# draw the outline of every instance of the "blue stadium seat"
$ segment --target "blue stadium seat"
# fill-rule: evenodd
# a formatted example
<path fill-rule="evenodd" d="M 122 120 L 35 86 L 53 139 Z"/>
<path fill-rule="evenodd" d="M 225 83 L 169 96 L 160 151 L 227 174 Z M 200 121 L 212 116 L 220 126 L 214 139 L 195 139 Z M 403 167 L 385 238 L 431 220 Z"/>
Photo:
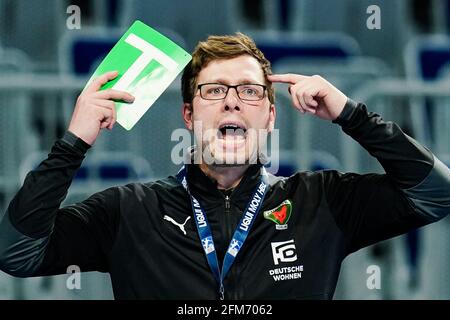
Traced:
<path fill-rule="evenodd" d="M 416 75 L 425 80 L 434 80 L 437 78 L 441 68 L 450 62 L 450 37 L 434 37 L 423 38 L 415 42 L 415 48 L 416 52 L 414 53 L 418 68 Z"/>
<path fill-rule="evenodd" d="M 265 165 L 265 166 L 269 172 L 277 176 L 288 177 L 292 175 L 301 170 L 315 171 L 326 170 L 341 170 L 342 166 L 338 159 L 330 153 L 325 151 L 319 150 L 311 150 L 309 157 L 309 164 L 303 164 L 299 165 L 301 157 L 293 152 L 289 151 L 281 151 L 279 157 L 279 162 L 277 166 L 274 164 L 269 163 Z"/>
<path fill-rule="evenodd" d="M 311 33 L 303 34 L 281 33 L 267 33 L 261 34 L 257 33 L 252 35 L 257 45 L 265 55 L 268 60 L 273 64 L 284 58 L 297 58 L 320 59 L 345 59 L 349 57 L 360 55 L 360 49 L 356 41 L 352 38 L 343 34 L 333 33 Z"/>
<path fill-rule="evenodd" d="M 119 37 L 113 37 L 87 38 L 80 38 L 75 40 L 71 45 L 71 55 L 72 59 L 71 64 L 72 68 L 72 72 L 78 75 L 90 75 L 95 66 L 95 63 L 100 62 L 112 48 L 119 39 Z"/>
<path fill-rule="evenodd" d="M 83 161 L 82 165 L 78 170 L 74 178 L 73 183 L 69 191 L 69 195 L 74 192 L 87 196 L 95 192 L 110 186 L 132 182 L 145 181 L 151 177 L 153 173 L 149 163 L 143 158 L 127 152 L 98 151 L 91 154 Z M 46 152 L 32 152 L 22 162 L 20 166 L 20 174 L 22 182 L 28 172 L 38 167 L 42 160 L 46 158 Z"/>
<path fill-rule="evenodd" d="M 280 164 L 279 162 L 277 169 L 272 168 L 270 163 L 266 164 L 265 166 L 269 172 L 277 176 L 284 177 L 288 177 L 294 174 L 298 171 L 298 167 L 296 165 L 293 161 L 285 160 L 280 160 Z"/>
<path fill-rule="evenodd" d="M 339 161 L 336 157 L 329 153 L 324 151 L 315 151 L 312 153 L 312 157 L 310 166 L 312 171 L 329 170 L 340 170 L 342 167 Z"/>

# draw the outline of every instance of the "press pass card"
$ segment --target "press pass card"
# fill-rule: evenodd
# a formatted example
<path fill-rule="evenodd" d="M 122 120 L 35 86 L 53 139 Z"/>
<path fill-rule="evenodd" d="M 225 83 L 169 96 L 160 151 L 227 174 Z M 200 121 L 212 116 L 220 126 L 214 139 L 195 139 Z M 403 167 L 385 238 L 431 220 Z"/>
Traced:
<path fill-rule="evenodd" d="M 95 78 L 107 72 L 117 70 L 119 74 L 116 78 L 103 86 L 101 90 L 110 88 L 128 92 L 134 96 L 135 100 L 132 104 L 116 102 L 117 122 L 127 130 L 131 129 L 173 81 L 192 58 L 189 54 L 176 44 L 150 27 L 140 21 L 136 21 L 121 38 L 104 59 L 91 77 L 86 86 Z"/>

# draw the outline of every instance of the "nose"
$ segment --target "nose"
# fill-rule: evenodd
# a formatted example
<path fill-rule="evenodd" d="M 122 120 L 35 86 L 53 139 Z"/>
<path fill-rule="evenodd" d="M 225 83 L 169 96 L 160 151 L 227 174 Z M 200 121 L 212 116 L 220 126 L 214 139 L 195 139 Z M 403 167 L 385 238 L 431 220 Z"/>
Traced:
<path fill-rule="evenodd" d="M 240 100 L 237 93 L 237 89 L 235 88 L 229 88 L 229 89 L 226 96 L 224 100 L 224 110 L 227 111 L 233 111 L 231 110 L 240 111 L 241 109 L 240 105 L 239 107 Z"/>

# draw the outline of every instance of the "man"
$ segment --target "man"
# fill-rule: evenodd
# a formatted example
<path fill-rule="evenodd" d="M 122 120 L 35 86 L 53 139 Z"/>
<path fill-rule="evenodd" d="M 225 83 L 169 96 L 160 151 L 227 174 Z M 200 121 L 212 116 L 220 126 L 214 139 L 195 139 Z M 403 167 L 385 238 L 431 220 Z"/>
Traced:
<path fill-rule="evenodd" d="M 82 271 L 110 272 L 115 299 L 153 298 L 164 299 L 256 299 L 261 298 L 332 299 L 342 260 L 349 254 L 361 248 L 440 219 L 450 212 L 450 172 L 433 154 L 402 132 L 399 127 L 367 111 L 364 105 L 355 103 L 320 76 L 271 75 L 270 64 L 248 36 L 237 34 L 233 36 L 213 36 L 198 45 L 182 77 L 183 117 L 188 130 L 193 130 L 199 146 L 191 155 L 208 155 L 209 162 L 187 164 L 176 176 L 150 183 L 137 183 L 111 188 L 93 195 L 82 203 L 60 208 L 69 186 L 87 151 L 94 143 L 101 129 L 112 129 L 116 119 L 113 99 L 132 102 L 134 98 L 127 93 L 111 90 L 99 91 L 102 85 L 116 77 L 117 73 L 107 73 L 92 83 L 79 97 L 66 135 L 54 145 L 47 159 L 27 175 L 23 186 L 12 201 L 0 225 L 0 252 L 1 270 L 22 277 L 61 274 L 71 265 L 78 265 Z M 251 161 L 259 146 L 251 130 L 272 130 L 276 116 L 272 82 L 288 83 L 294 107 L 303 113 L 309 113 L 338 125 L 380 161 L 387 174 L 344 174 L 334 171 L 300 172 L 288 178 L 276 177 L 267 173 L 258 161 Z"/>

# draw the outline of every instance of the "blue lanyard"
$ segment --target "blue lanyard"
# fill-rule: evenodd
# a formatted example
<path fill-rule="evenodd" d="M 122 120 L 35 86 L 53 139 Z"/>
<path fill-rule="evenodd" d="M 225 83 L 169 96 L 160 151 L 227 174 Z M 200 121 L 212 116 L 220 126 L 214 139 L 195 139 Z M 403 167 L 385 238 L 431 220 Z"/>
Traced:
<path fill-rule="evenodd" d="M 218 261 L 211 230 L 206 215 L 199 202 L 190 192 L 188 186 L 186 176 L 186 168 L 183 166 L 176 176 L 178 180 L 189 194 L 191 200 L 191 204 L 198 232 L 205 255 L 211 270 L 219 286 L 220 299 L 224 300 L 224 289 L 223 282 L 236 257 L 243 245 L 260 210 L 268 188 L 267 175 L 264 166 L 262 169 L 261 181 L 256 188 L 247 206 L 229 245 L 223 261 L 222 270 L 220 272 Z"/>

